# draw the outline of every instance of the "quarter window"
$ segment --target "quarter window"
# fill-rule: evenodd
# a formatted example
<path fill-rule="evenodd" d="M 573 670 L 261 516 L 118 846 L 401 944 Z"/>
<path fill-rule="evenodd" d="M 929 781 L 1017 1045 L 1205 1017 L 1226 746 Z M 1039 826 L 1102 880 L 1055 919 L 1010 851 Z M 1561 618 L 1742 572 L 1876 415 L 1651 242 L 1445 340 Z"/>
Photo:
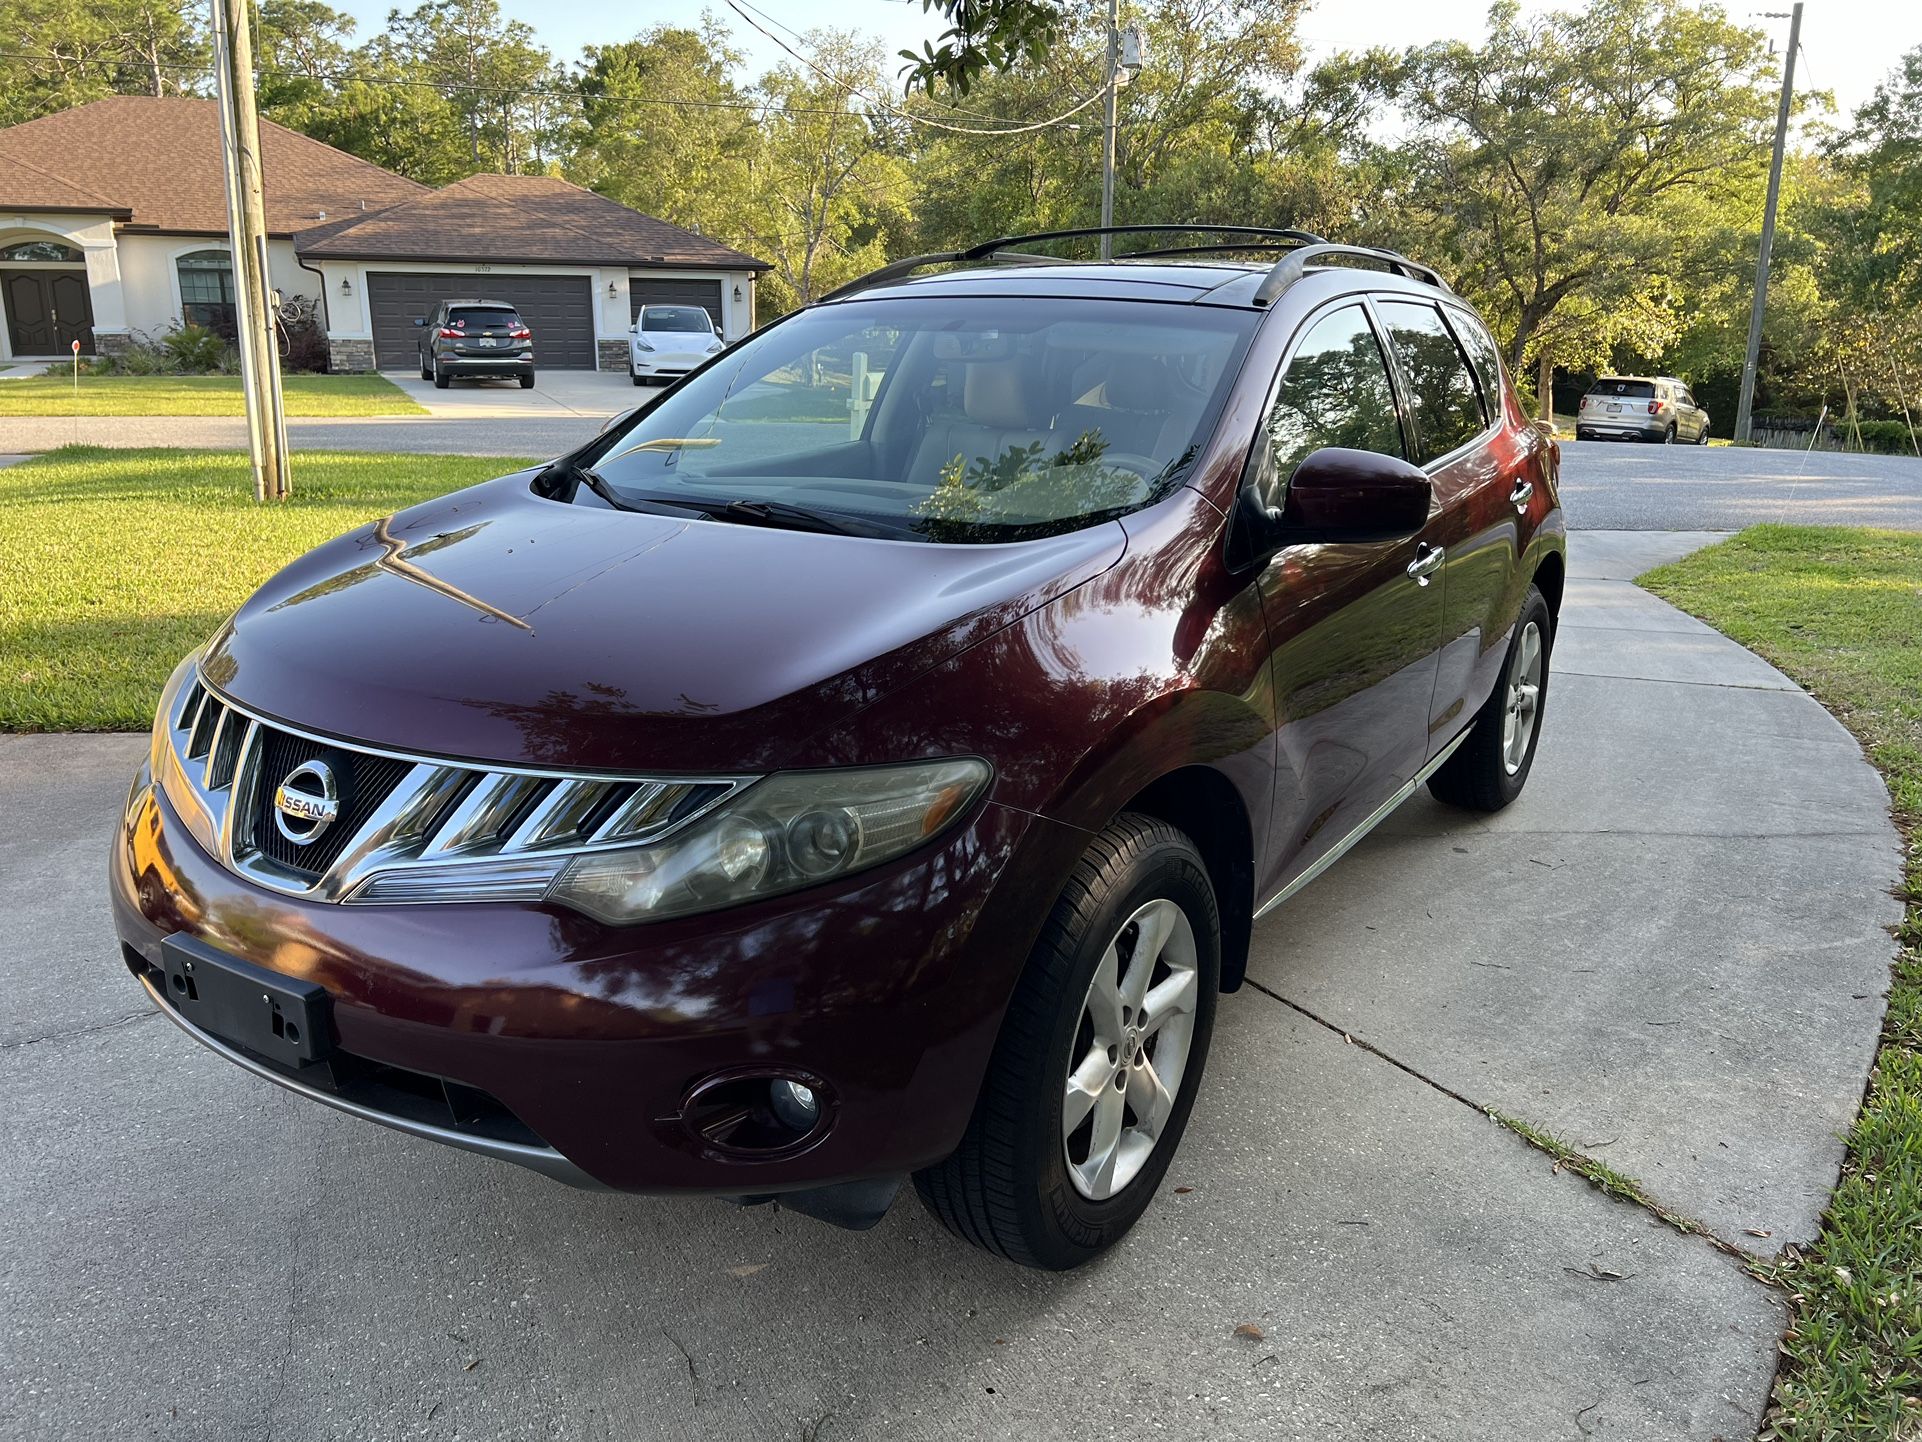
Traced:
<path fill-rule="evenodd" d="M 203 250 L 180 256 L 176 263 L 181 295 L 183 324 L 202 326 L 224 336 L 236 335 L 235 288 L 230 255 L 223 250 Z"/>
<path fill-rule="evenodd" d="M 1473 376 L 1463 354 L 1435 306 L 1416 302 L 1377 300 L 1408 385 L 1415 416 L 1420 463 L 1425 464 L 1466 444 L 1485 428 L 1486 422 Z"/>
<path fill-rule="evenodd" d="M 1481 386 L 1485 410 L 1491 425 L 1499 418 L 1503 408 L 1503 385 L 1501 364 L 1497 347 L 1484 326 L 1474 317 L 1460 310 L 1450 308 L 1448 315 L 1452 327 L 1464 346 Z"/>
<path fill-rule="evenodd" d="M 1384 354 L 1365 312 L 1357 305 L 1339 307 L 1315 321 L 1302 338 L 1290 360 L 1264 427 L 1265 461 L 1258 474 L 1265 504 L 1279 509 L 1296 466 L 1312 452 L 1329 446 L 1363 450 L 1401 457 L 1406 453 Z"/>

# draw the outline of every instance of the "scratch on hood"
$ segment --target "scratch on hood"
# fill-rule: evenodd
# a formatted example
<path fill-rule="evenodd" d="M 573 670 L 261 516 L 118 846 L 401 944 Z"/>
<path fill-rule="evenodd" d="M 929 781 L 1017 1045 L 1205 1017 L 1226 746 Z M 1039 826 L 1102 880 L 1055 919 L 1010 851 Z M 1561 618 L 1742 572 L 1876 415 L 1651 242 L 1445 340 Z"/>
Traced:
<path fill-rule="evenodd" d="M 429 589 L 493 618 L 506 622 L 531 634 L 534 628 L 526 621 L 475 597 L 466 591 L 422 569 L 401 557 L 409 542 L 392 535 L 388 528 L 388 518 L 383 518 L 377 523 L 374 534 L 386 552 L 374 564 L 382 570 Z"/>

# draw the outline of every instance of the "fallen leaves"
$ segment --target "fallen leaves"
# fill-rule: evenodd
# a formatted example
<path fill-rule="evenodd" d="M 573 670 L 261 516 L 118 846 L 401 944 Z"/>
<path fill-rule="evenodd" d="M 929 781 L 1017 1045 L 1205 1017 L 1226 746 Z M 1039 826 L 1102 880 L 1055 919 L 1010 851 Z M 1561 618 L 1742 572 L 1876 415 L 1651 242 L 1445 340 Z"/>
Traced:
<path fill-rule="evenodd" d="M 1265 1334 L 1262 1328 L 1251 1322 L 1243 1322 L 1234 1328 L 1233 1336 L 1252 1342 L 1260 1342 L 1265 1340 Z"/>
<path fill-rule="evenodd" d="M 749 1277 L 765 1269 L 770 1264 L 764 1263 L 747 1263 L 728 1267 L 728 1272 L 739 1279 Z"/>

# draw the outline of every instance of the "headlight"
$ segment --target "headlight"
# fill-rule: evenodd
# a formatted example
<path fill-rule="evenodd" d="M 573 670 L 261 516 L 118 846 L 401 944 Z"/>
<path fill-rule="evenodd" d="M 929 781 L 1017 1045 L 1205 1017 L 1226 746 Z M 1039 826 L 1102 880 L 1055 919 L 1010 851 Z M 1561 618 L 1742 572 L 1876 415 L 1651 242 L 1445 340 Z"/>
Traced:
<path fill-rule="evenodd" d="M 718 337 L 707 346 L 707 353 L 711 354 L 719 352 L 724 349 L 724 344 Z"/>
<path fill-rule="evenodd" d="M 636 337 L 634 344 L 639 350 L 652 352 L 655 348 L 651 343 L 644 339 Z"/>
<path fill-rule="evenodd" d="M 769 897 L 873 867 L 914 850 L 948 828 L 983 791 L 992 773 L 984 761 L 968 758 L 882 768 L 778 774 L 753 785 L 690 828 L 649 846 L 582 854 L 568 864 L 546 896 L 612 924 L 664 919 Z"/>

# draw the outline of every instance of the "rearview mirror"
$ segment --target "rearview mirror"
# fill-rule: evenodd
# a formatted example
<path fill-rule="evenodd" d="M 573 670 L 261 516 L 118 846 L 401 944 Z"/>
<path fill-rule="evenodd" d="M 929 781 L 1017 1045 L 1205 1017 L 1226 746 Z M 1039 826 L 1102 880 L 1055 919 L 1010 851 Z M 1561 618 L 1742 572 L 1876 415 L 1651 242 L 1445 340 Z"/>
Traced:
<path fill-rule="evenodd" d="M 1289 481 L 1279 525 L 1287 543 L 1385 541 L 1414 535 L 1427 523 L 1433 493 L 1430 479 L 1422 470 L 1400 458 L 1367 451 L 1328 446 L 1312 453 L 1299 463 Z"/>

